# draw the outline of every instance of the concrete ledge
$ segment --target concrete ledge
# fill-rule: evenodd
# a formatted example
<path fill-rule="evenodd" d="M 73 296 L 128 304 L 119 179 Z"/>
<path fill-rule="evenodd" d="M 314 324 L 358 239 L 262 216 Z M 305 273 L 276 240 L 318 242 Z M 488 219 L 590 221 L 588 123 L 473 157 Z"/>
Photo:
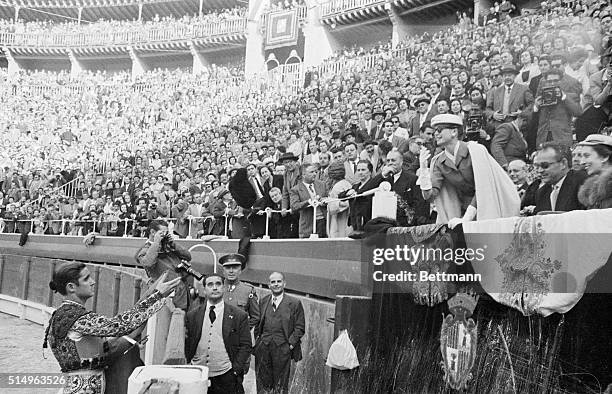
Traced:
<path fill-rule="evenodd" d="M 42 304 L 37 303 L 2 294 L 0 294 L 0 312 L 19 317 L 20 319 L 27 320 L 34 323 L 45 326 L 49 321 L 51 315 L 55 309 Z"/>

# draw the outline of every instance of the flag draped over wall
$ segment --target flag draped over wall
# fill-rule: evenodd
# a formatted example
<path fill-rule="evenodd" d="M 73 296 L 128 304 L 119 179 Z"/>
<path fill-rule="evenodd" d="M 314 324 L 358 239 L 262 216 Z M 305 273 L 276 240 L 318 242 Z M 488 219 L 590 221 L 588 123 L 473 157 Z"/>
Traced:
<path fill-rule="evenodd" d="M 546 316 L 556 312 L 566 314 L 583 296 L 587 283 L 608 260 L 612 252 L 612 209 L 601 210 L 577 211 L 560 214 L 537 216 L 522 218 L 517 217 L 465 223 L 463 227 L 467 246 L 473 248 L 485 248 L 485 258 L 481 261 L 473 261 L 472 265 L 475 272 L 482 275 L 481 283 L 484 290 L 492 296 L 496 301 L 517 309 L 527 316 L 536 313 Z M 607 288 L 595 289 L 597 293 L 612 293 L 612 283 Z"/>
<path fill-rule="evenodd" d="M 270 13 L 267 18 L 266 35 L 266 50 L 280 47 L 297 45 L 298 34 L 297 9 L 291 9 Z"/>

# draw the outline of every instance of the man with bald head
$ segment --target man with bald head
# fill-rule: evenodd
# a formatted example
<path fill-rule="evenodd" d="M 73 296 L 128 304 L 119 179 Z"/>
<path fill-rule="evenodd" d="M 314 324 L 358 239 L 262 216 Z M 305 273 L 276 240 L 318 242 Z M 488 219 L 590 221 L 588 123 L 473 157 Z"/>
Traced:
<path fill-rule="evenodd" d="M 269 288 L 272 293 L 262 298 L 260 305 L 261 314 L 259 322 L 255 329 L 255 335 L 256 341 L 254 350 L 255 360 L 257 392 L 288 393 L 288 387 L 291 364 L 291 360 L 297 362 L 302 359 L 301 340 L 305 332 L 305 323 L 304 310 L 300 300 L 285 293 L 286 282 L 283 274 L 279 272 L 273 272 L 269 277 Z"/>
<path fill-rule="evenodd" d="M 516 186 L 520 197 L 522 198 L 529 185 L 527 174 L 527 167 L 526 163 L 522 160 L 512 160 L 508 165 L 508 173 L 511 179 Z"/>
<path fill-rule="evenodd" d="M 430 216 L 430 205 L 423 198 L 420 188 L 416 185 L 417 175 L 403 170 L 403 156 L 398 150 L 394 149 L 386 155 L 387 160 L 386 164 L 378 175 L 371 180 L 372 188 L 378 187 L 384 180 L 391 184 L 391 190 L 395 192 L 399 197 L 396 217 L 399 226 L 411 226 L 431 223 Z"/>

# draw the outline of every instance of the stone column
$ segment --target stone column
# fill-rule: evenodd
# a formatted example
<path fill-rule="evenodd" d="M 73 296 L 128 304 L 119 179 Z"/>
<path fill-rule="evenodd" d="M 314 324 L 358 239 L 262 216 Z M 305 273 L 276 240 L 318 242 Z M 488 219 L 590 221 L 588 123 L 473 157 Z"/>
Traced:
<path fill-rule="evenodd" d="M 332 34 L 328 29 L 328 27 L 320 22 L 320 5 L 314 0 L 307 1 L 307 20 L 303 30 L 305 39 L 304 50 L 304 65 L 306 68 L 315 67 L 319 65 L 326 59 L 330 57 L 339 46 Z"/>
<path fill-rule="evenodd" d="M 198 51 L 193 42 L 190 42 L 190 52 L 193 58 L 192 69 L 193 75 L 198 75 L 207 70 L 211 63 L 205 56 L 205 55 Z"/>
<path fill-rule="evenodd" d="M 266 9 L 269 4 L 269 0 L 249 0 L 249 9 L 247 29 L 246 56 L 245 54 L 245 74 L 247 78 L 265 71 L 264 37 L 262 30 L 262 18 L 263 10 Z"/>
<path fill-rule="evenodd" d="M 8 64 L 8 74 L 11 75 L 18 74 L 21 69 L 20 65 L 13 56 L 10 50 L 6 47 L 4 47 L 3 50 L 5 54 Z"/>
<path fill-rule="evenodd" d="M 408 24 L 401 18 L 397 11 L 392 5 L 389 0 L 386 1 L 385 8 L 392 23 L 392 48 L 395 49 L 400 42 L 407 36 L 410 34 L 410 28 Z"/>
<path fill-rule="evenodd" d="M 136 77 L 143 74 L 148 70 L 148 66 L 146 64 L 135 52 L 132 46 L 131 48 L 130 46 L 129 51 L 130 58 L 132 62 L 132 81 L 135 81 Z"/>
<path fill-rule="evenodd" d="M 72 50 L 69 50 L 68 53 L 71 65 L 71 75 L 77 75 L 81 73 L 86 68 L 84 68 L 82 63 L 77 59 Z"/>

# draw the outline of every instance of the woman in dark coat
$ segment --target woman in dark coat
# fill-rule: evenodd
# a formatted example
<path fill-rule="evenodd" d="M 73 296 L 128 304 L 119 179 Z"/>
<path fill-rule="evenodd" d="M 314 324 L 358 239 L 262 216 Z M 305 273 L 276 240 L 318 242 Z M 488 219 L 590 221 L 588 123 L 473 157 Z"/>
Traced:
<path fill-rule="evenodd" d="M 350 200 L 350 217 L 349 222 L 354 231 L 362 231 L 365 224 L 371 219 L 372 211 L 372 199 L 373 195 L 368 195 L 370 196 L 358 197 Z M 377 187 L 376 183 L 372 181 L 372 176 L 373 168 L 372 163 L 368 160 L 360 160 L 357 164 L 356 174 L 359 180 L 346 194 L 348 196 L 360 194 Z"/>
<path fill-rule="evenodd" d="M 579 189 L 578 198 L 581 203 L 589 209 L 599 209 L 612 208 L 612 137 L 598 134 L 590 134 L 584 141 L 579 144 L 582 148 L 581 153 L 581 163 L 589 176 Z"/>

